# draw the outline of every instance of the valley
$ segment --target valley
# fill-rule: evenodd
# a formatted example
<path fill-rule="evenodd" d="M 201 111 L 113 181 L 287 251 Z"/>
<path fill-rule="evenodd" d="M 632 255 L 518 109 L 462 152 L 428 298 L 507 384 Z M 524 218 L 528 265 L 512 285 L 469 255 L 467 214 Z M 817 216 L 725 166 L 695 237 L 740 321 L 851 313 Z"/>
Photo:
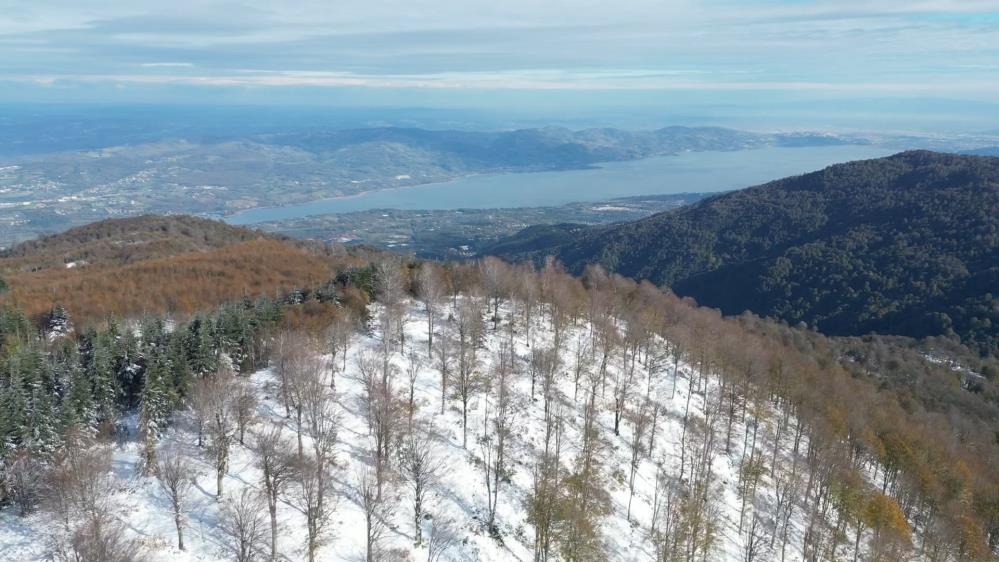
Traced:
<path fill-rule="evenodd" d="M 97 220 L 153 213 L 226 217 L 239 224 L 376 208 L 421 209 L 485 208 L 554 205 L 635 195 L 714 191 L 738 187 L 746 179 L 759 181 L 802 172 L 846 158 L 887 153 L 862 137 L 805 133 L 763 134 L 708 127 L 675 127 L 636 132 L 613 129 L 571 130 L 554 127 L 497 132 L 477 132 L 392 128 L 291 132 L 192 140 L 166 137 L 153 142 L 0 157 L 0 246 Z"/>

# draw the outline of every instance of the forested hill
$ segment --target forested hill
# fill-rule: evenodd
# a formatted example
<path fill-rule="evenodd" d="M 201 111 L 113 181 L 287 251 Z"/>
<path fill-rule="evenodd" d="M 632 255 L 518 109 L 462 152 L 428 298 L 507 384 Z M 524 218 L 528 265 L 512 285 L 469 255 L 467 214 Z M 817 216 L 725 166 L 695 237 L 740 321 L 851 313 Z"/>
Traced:
<path fill-rule="evenodd" d="M 196 217 L 147 215 L 133 218 L 102 221 L 17 245 L 0 254 L 0 307 L 16 306 L 34 320 L 58 309 L 65 309 L 78 327 L 102 321 L 110 316 L 130 318 L 152 313 L 190 314 L 250 296 L 271 295 L 319 285 L 330 279 L 335 269 L 353 263 L 353 254 L 365 251 L 333 248 Z"/>
<path fill-rule="evenodd" d="M 18 244 L 0 253 L 0 266 L 4 271 L 14 269 L 35 270 L 47 267 L 64 267 L 68 264 L 119 265 L 148 259 L 172 256 L 183 252 L 216 249 L 235 243 L 264 238 L 283 238 L 256 230 L 228 225 L 224 222 L 183 215 L 145 215 L 137 217 L 103 220 Z"/>
<path fill-rule="evenodd" d="M 853 162 L 711 198 L 684 208 L 631 223 L 595 229 L 573 228 L 572 236 L 527 231 L 494 247 L 492 253 L 515 258 L 555 255 L 575 272 L 594 262 L 625 275 L 647 279 L 730 314 L 747 309 L 794 323 L 805 322 L 830 335 L 853 335 L 873 332 L 914 336 L 957 334 L 967 343 L 984 351 L 999 352 L 999 173 L 999 158 L 911 151 L 880 159 Z"/>

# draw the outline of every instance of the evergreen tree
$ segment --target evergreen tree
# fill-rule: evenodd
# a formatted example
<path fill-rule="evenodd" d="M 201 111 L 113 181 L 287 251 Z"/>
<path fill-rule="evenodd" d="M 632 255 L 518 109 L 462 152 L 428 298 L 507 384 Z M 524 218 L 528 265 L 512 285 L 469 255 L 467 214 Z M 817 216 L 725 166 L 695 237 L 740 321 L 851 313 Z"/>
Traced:
<path fill-rule="evenodd" d="M 88 337 L 87 347 L 89 354 L 85 361 L 86 365 L 86 377 L 91 383 L 93 394 L 93 404 L 96 421 L 100 423 L 114 423 L 118 412 L 117 406 L 118 390 L 115 368 L 113 350 L 109 344 L 110 337 L 108 331 L 97 334 L 92 332 Z"/>
<path fill-rule="evenodd" d="M 155 353 L 149 360 L 145 371 L 140 402 L 139 431 L 144 444 L 143 460 L 146 472 L 150 473 L 155 470 L 156 463 L 155 452 L 158 439 L 167 424 L 175 402 L 173 391 L 172 376 L 170 372 L 166 356 L 161 353 Z"/>
<path fill-rule="evenodd" d="M 69 314 L 62 305 L 57 303 L 53 307 L 45 316 L 43 320 L 43 329 L 45 334 L 50 337 L 63 336 L 69 334 L 72 329 Z"/>
<path fill-rule="evenodd" d="M 215 371 L 217 366 L 217 357 L 213 342 L 211 319 L 204 315 L 199 315 L 188 325 L 186 347 L 188 362 L 193 376 L 204 377 Z"/>
<path fill-rule="evenodd" d="M 188 363 L 188 358 L 186 348 L 186 337 L 182 330 L 177 330 L 171 334 L 167 348 L 167 359 L 172 377 L 171 381 L 173 389 L 173 394 L 178 401 L 188 396 L 191 388 L 192 381 L 191 370 Z"/>
<path fill-rule="evenodd" d="M 142 371 L 140 347 L 140 342 L 132 330 L 124 329 L 116 341 L 115 356 L 116 373 L 119 391 L 119 405 L 127 409 L 133 408 L 138 404 L 142 390 Z"/>
<path fill-rule="evenodd" d="M 66 365 L 68 385 L 62 406 L 63 427 L 77 426 L 83 428 L 93 428 L 96 418 L 96 412 L 91 381 L 86 372 L 77 361 L 68 361 Z"/>

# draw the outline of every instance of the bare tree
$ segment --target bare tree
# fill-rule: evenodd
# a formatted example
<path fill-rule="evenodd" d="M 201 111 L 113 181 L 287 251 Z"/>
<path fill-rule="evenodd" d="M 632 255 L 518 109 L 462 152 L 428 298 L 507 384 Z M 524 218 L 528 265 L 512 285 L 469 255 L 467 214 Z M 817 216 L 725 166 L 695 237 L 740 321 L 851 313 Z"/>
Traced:
<path fill-rule="evenodd" d="M 469 404 L 473 396 L 481 390 L 482 381 L 478 369 L 479 365 L 478 352 L 482 334 L 482 321 L 480 308 L 474 303 L 468 300 L 463 300 L 460 306 L 456 320 L 457 344 L 457 368 L 452 373 L 452 383 L 457 397 L 461 400 L 462 406 L 463 447 L 467 448 L 468 410 Z"/>
<path fill-rule="evenodd" d="M 417 279 L 418 287 L 418 298 L 423 302 L 427 318 L 427 346 L 428 354 L 432 353 L 434 341 L 434 331 L 440 308 L 445 296 L 445 289 L 443 280 L 438 266 L 430 262 L 423 262 L 420 267 Z"/>
<path fill-rule="evenodd" d="M 251 387 L 244 380 L 237 380 L 234 395 L 233 404 L 238 433 L 238 441 L 240 445 L 244 445 L 244 438 L 247 427 L 254 421 L 255 413 L 257 405 L 257 396 Z"/>
<path fill-rule="evenodd" d="M 335 379 L 334 374 L 338 367 L 342 370 L 346 370 L 346 359 L 349 349 L 351 339 L 357 328 L 357 321 L 349 309 L 341 309 L 336 315 L 326 331 L 326 339 L 330 353 L 331 387 L 335 387 Z"/>
<path fill-rule="evenodd" d="M 487 496 L 487 527 L 492 534 L 497 535 L 495 521 L 501 483 L 506 475 L 506 442 L 509 436 L 513 412 L 512 395 L 510 387 L 514 366 L 513 350 L 503 343 L 494 362 L 492 377 L 495 387 L 493 393 L 495 410 L 491 420 L 487 419 L 487 429 L 482 441 L 484 472 Z"/>
<path fill-rule="evenodd" d="M 401 465 L 401 469 L 411 487 L 413 494 L 413 509 L 415 540 L 419 544 L 422 540 L 422 531 L 421 522 L 423 517 L 427 495 L 431 486 L 437 481 L 445 466 L 444 460 L 438 451 L 431 432 L 415 426 L 407 436 L 403 449 L 403 459 Z"/>
<path fill-rule="evenodd" d="M 578 399 L 578 392 L 581 380 L 585 379 L 585 375 L 590 368 L 591 357 L 592 349 L 587 338 L 579 337 L 576 341 L 576 346 L 574 351 L 573 376 L 574 385 L 573 400 Z"/>
<path fill-rule="evenodd" d="M 407 411 L 410 427 L 412 424 L 416 408 L 415 401 L 415 387 L 420 371 L 423 367 L 424 363 L 422 358 L 414 352 L 410 352 L 407 356 L 406 371 L 408 383 L 408 404 Z"/>
<path fill-rule="evenodd" d="M 203 394 L 199 399 L 205 409 L 206 432 L 210 440 L 208 451 L 216 471 L 217 498 L 221 498 L 224 492 L 223 481 L 228 469 L 231 444 L 236 434 L 234 380 L 232 372 L 226 369 L 221 369 L 212 376 L 206 378 L 197 386 L 196 392 Z"/>
<path fill-rule="evenodd" d="M 428 534 L 428 562 L 439 562 L 446 552 L 459 543 L 460 538 L 456 524 L 451 519 L 433 518 L 430 527 Z"/>
<path fill-rule="evenodd" d="M 560 474 L 563 427 L 561 412 L 552 411 L 546 416 L 544 448 L 536 461 L 533 472 L 533 486 L 528 501 L 528 520 L 535 528 L 534 549 L 534 561 L 539 562 L 548 560 L 552 545 L 556 538 L 554 534 L 558 514 L 560 487 L 562 478 Z"/>
<path fill-rule="evenodd" d="M 8 493 L 17 507 L 21 516 L 25 516 L 33 512 L 42 498 L 44 486 L 44 465 L 25 450 L 14 454 L 12 459 L 8 463 L 4 471 L 4 480 Z"/>
<path fill-rule="evenodd" d="M 625 414 L 627 403 L 630 397 L 635 379 L 635 356 L 638 350 L 632 340 L 621 346 L 622 356 L 622 363 L 620 369 L 615 372 L 614 389 L 614 434 L 619 435 L 621 422 Z"/>
<path fill-rule="evenodd" d="M 334 504 L 331 497 L 320 502 L 320 497 L 326 497 L 330 489 L 329 479 L 318 477 L 316 463 L 310 457 L 300 458 L 296 465 L 295 478 L 297 486 L 294 495 L 290 498 L 292 506 L 305 516 L 307 532 L 305 550 L 309 562 L 315 562 L 318 550 L 325 542 L 328 537 L 329 524 L 330 518 L 334 510 Z M 326 487 L 321 491 L 320 486 Z"/>
<path fill-rule="evenodd" d="M 165 455 L 161 455 L 157 467 L 156 476 L 161 489 L 170 503 L 177 533 L 177 542 L 179 551 L 185 549 L 183 538 L 183 519 L 189 494 L 194 482 L 194 474 L 189 460 L 186 456 L 175 449 L 171 449 Z"/>
<path fill-rule="evenodd" d="M 645 451 L 644 444 L 644 435 L 649 423 L 649 417 L 647 409 L 648 402 L 646 400 L 639 408 L 631 412 L 632 430 L 631 438 L 629 442 L 631 453 L 629 468 L 629 498 L 627 512 L 627 522 L 631 521 L 630 515 L 635 488 L 635 478 L 642 456 Z"/>
<path fill-rule="evenodd" d="M 273 424 L 254 433 L 254 441 L 251 448 L 255 455 L 255 463 L 261 474 L 264 495 L 266 500 L 270 518 L 270 559 L 274 562 L 277 558 L 277 541 L 278 529 L 277 510 L 279 499 L 287 484 L 294 476 L 295 467 L 292 455 L 284 441 L 282 426 L 278 424 Z"/>
<path fill-rule="evenodd" d="M 55 537 L 53 545 L 49 553 L 50 558 L 59 562 L 143 562 L 146 558 L 140 544 L 127 537 L 125 526 L 107 512 L 101 512 L 85 519 L 67 538 L 60 534 Z"/>
<path fill-rule="evenodd" d="M 364 390 L 361 399 L 368 424 L 369 432 L 374 441 L 373 457 L 378 489 L 380 494 L 387 475 L 391 458 L 391 448 L 399 421 L 399 413 L 404 404 L 396 397 L 393 385 L 398 367 L 386 360 L 380 362 L 371 360 L 369 356 L 362 356 L 358 363 Z"/>
<path fill-rule="evenodd" d="M 440 414 L 444 414 L 446 403 L 447 382 L 451 377 L 451 371 L 453 367 L 454 341 L 449 331 L 445 328 L 442 332 L 433 349 L 434 360 L 441 377 L 441 395 Z"/>
<path fill-rule="evenodd" d="M 109 497 L 115 486 L 110 476 L 111 456 L 109 445 L 105 442 L 95 440 L 83 432 L 73 431 L 66 434 L 66 441 L 51 459 L 49 471 L 41 473 L 45 478 L 45 502 L 60 516 L 68 531 L 73 520 L 78 517 L 88 518 L 107 510 Z"/>
<path fill-rule="evenodd" d="M 479 276 L 480 280 L 487 295 L 492 302 L 492 310 L 490 314 L 490 318 L 493 323 L 493 329 L 496 329 L 500 321 L 499 312 L 499 304 L 506 290 L 509 266 L 497 257 L 487 256 L 478 262 Z"/>
<path fill-rule="evenodd" d="M 238 497 L 226 501 L 223 505 L 219 528 L 227 539 L 228 544 L 236 562 L 251 562 L 259 558 L 261 547 L 265 544 L 267 523 L 263 513 L 263 503 L 259 495 L 249 488 L 244 488 Z"/>
<path fill-rule="evenodd" d="M 404 299 L 408 288 L 408 280 L 401 260 L 394 256 L 386 256 L 376 264 L 378 297 L 383 306 L 383 313 L 387 322 L 383 325 L 383 339 L 387 344 L 394 336 L 400 344 L 400 350 L 404 350 L 405 340 L 404 328 L 407 318 Z"/>
<path fill-rule="evenodd" d="M 306 427 L 312 447 L 312 459 L 315 466 L 318 481 L 317 488 L 317 499 L 320 511 L 323 510 L 327 487 L 326 482 L 328 471 L 332 464 L 340 425 L 335 392 L 325 382 L 322 376 L 324 369 L 320 368 L 309 371 L 296 382 L 301 393 L 299 397 L 305 417 Z"/>
<path fill-rule="evenodd" d="M 204 447 L 205 435 L 207 425 L 211 415 L 210 391 L 208 387 L 212 385 L 211 379 L 207 377 L 198 379 L 194 382 L 192 390 L 186 398 L 187 404 L 191 412 L 192 419 L 197 436 L 197 446 L 200 448 Z"/>
<path fill-rule="evenodd" d="M 357 481 L 357 500 L 364 513 L 365 519 L 365 562 L 376 562 L 382 559 L 382 542 L 386 528 L 385 518 L 386 514 L 386 506 L 382 499 L 378 490 L 378 486 L 368 471 L 362 469 Z"/>
<path fill-rule="evenodd" d="M 299 458 L 304 456 L 304 446 L 303 437 L 307 430 L 305 417 L 306 413 L 306 403 L 315 398 L 313 394 L 317 387 L 325 385 L 326 366 L 322 357 L 317 352 L 317 347 L 308 336 L 286 344 L 288 356 L 286 370 L 289 399 L 295 424 Z"/>

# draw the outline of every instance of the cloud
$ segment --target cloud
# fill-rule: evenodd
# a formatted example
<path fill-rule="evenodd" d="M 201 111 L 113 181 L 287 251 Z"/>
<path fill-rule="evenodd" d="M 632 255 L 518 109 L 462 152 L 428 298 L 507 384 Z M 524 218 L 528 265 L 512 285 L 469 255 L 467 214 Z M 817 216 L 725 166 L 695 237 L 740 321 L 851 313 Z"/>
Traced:
<path fill-rule="evenodd" d="M 149 62 L 145 63 L 141 63 L 140 66 L 146 68 L 187 68 L 195 66 L 191 63 L 187 62 Z"/>
<path fill-rule="evenodd" d="M 300 0 L 295 2 L 175 0 L 168 5 L 142 0 L 50 0 L 44 3 L 0 2 L 0 80 L 180 84 L 208 87 L 336 87 L 341 86 L 476 89 L 612 89 L 667 90 L 698 89 L 761 91 L 779 89 L 819 92 L 953 92 L 979 96 L 995 94 L 999 77 L 983 76 L 981 69 L 995 67 L 999 50 L 999 0 L 833 0 L 804 2 L 799 0 L 566 0 L 487 2 L 483 0 L 373 0 L 339 3 L 334 10 L 327 0 Z"/>

